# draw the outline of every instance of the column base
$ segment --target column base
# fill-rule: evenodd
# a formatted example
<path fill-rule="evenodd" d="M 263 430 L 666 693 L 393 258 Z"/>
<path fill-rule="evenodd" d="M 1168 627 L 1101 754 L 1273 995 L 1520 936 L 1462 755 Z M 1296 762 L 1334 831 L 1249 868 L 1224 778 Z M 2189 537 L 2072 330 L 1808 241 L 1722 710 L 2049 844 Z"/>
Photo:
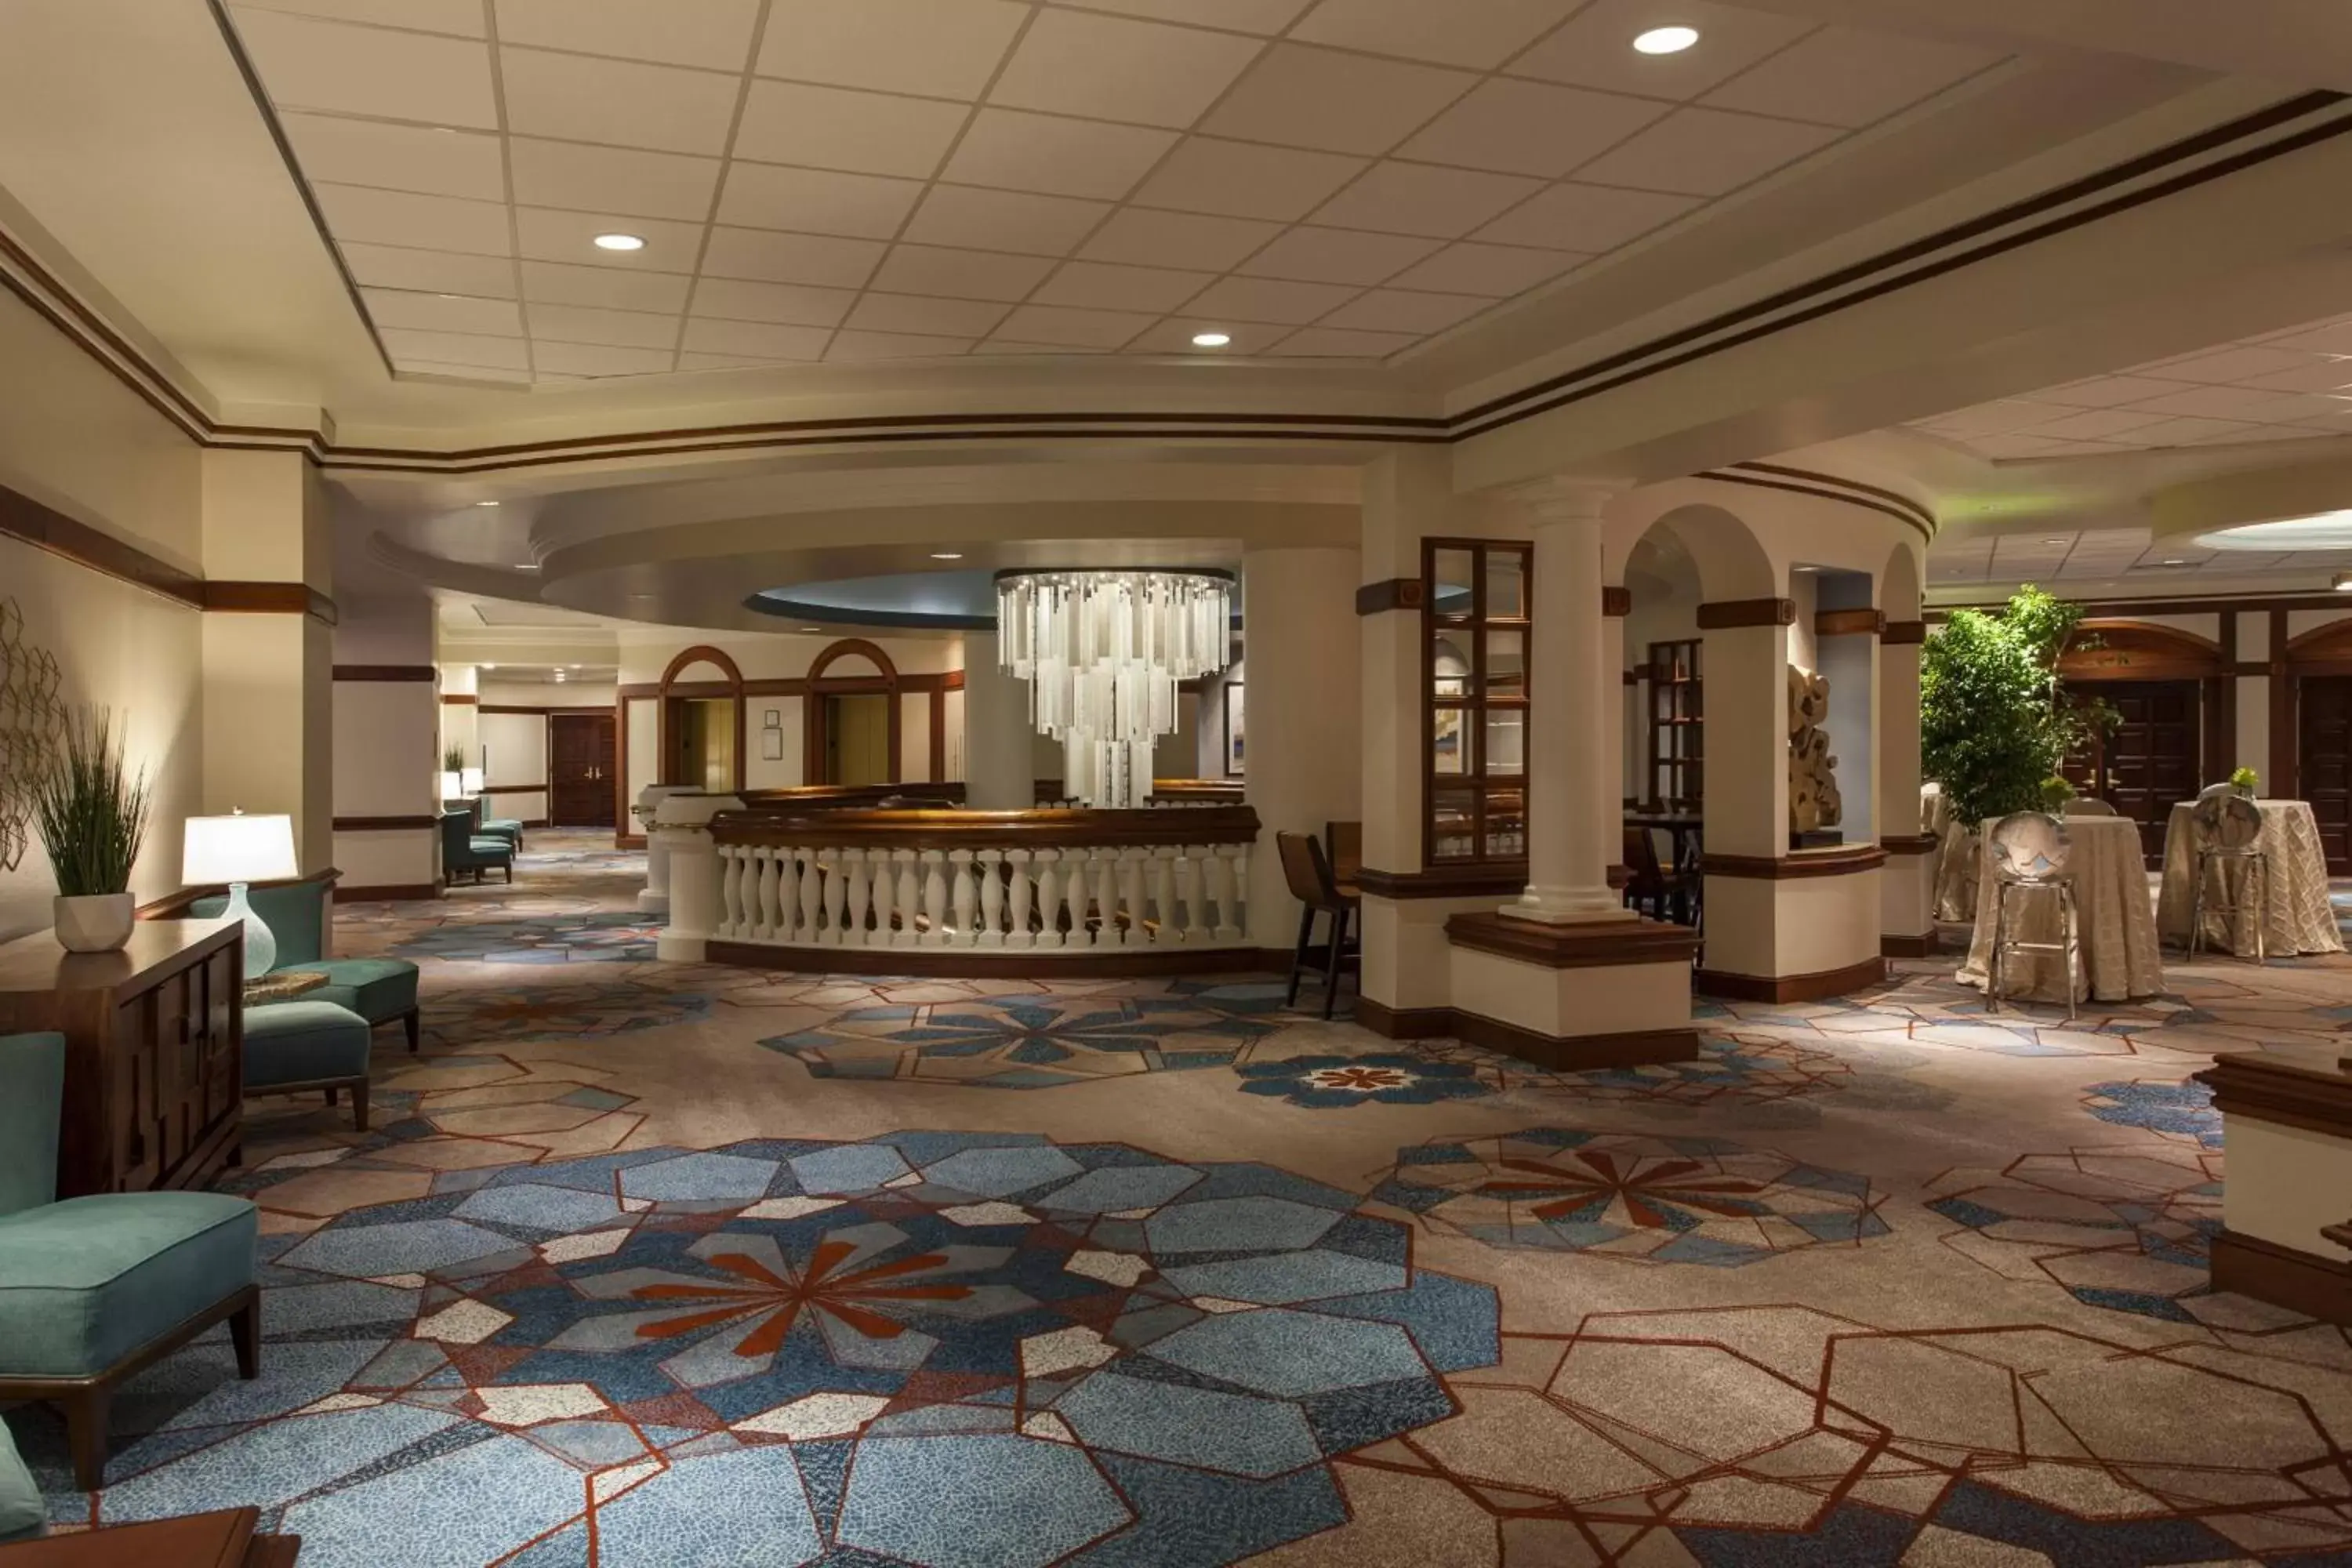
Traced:
<path fill-rule="evenodd" d="M 667 891 L 656 891 L 649 888 L 638 891 L 635 900 L 636 910 L 646 913 L 665 914 L 668 911 L 669 900 Z"/>
<path fill-rule="evenodd" d="M 1447 1033 L 1550 1068 L 1573 1069 L 1696 1059 L 1700 1044 L 1691 1018 L 1690 965 L 1696 941 L 1694 931 L 1640 919 L 1555 925 L 1474 911 L 1448 919 L 1450 1005 L 1444 1011 Z M 1380 1032 L 1423 1033 L 1433 1020 L 1427 1008 L 1421 1015 L 1360 1013 L 1360 1018 Z"/>
<path fill-rule="evenodd" d="M 1549 926 L 1584 925 L 1639 920 L 1638 914 L 1623 906 L 1617 893 L 1604 884 L 1597 887 L 1528 887 L 1519 899 L 1498 908 L 1497 913 L 1507 918 Z"/>

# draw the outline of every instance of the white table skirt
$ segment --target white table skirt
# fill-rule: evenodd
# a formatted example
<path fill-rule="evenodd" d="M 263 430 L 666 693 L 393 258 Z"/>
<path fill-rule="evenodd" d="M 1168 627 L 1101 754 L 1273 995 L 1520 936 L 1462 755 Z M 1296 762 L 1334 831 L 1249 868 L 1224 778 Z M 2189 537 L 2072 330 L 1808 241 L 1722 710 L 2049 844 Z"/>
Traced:
<path fill-rule="evenodd" d="M 2157 923 L 2151 904 L 2137 823 L 2123 817 L 2068 818 L 2078 921 L 2082 987 L 2077 998 L 2113 1002 L 2156 994 L 2163 986 Z M 2003 964 L 2004 996 L 2065 1003 L 2063 953 L 2012 952 Z M 1994 931 L 1997 883 L 1988 848 L 1980 850 L 1974 931 L 1967 961 L 1958 976 L 1961 983 L 1981 987 L 1987 983 Z M 2011 892 L 2010 905 L 2011 930 L 2021 941 L 2056 943 L 2063 935 L 2058 897 L 2053 892 Z M 1992 822 L 1987 821 L 1979 836 L 1989 841 Z"/>
<path fill-rule="evenodd" d="M 2259 800 L 2264 828 L 2255 846 L 2267 856 L 2269 882 L 2264 926 L 2265 951 L 2277 954 L 2344 952 L 2345 947 L 2329 898 L 2328 874 L 2312 807 L 2300 800 Z M 2180 802 L 2172 808 L 2168 824 L 2158 924 L 2165 938 L 2187 942 L 2192 900 L 2193 837 L 2189 816 L 2195 803 Z M 2214 907 L 2235 897 L 2244 874 L 2242 862 L 2235 867 L 2215 866 L 2208 868 L 2204 943 L 2251 957 L 2254 951 L 2252 921 L 2232 918 Z"/>

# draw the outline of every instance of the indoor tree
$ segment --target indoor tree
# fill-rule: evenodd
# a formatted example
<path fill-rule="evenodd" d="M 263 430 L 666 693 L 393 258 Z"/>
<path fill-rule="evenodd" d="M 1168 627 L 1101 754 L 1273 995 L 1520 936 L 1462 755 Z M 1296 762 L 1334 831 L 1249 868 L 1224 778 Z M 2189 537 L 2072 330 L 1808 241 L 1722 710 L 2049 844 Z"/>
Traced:
<path fill-rule="evenodd" d="M 2102 704 L 2068 702 L 2062 693 L 2058 662 L 2068 647 L 2096 646 L 2075 636 L 2085 610 L 2028 584 L 2015 593 L 2000 613 L 1958 609 L 1922 651 L 1920 707 L 1922 773 L 1942 784 L 1957 821 L 1969 825 L 2018 811 L 2044 809 L 2044 782 L 2059 773 L 2064 759 L 2114 722 L 2112 712 Z"/>

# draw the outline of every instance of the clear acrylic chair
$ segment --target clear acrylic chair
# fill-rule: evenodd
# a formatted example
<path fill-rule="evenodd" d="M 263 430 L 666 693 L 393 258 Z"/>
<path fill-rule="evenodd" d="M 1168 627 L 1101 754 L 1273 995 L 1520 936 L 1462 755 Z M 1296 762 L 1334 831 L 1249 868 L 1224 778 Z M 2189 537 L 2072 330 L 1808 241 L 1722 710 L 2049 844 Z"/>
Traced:
<path fill-rule="evenodd" d="M 2094 796 L 2076 796 L 2067 800 L 2063 808 L 2062 816 L 2069 818 L 2092 817 L 2112 817 L 2119 815 L 2110 803 Z"/>
<path fill-rule="evenodd" d="M 1995 924 L 1987 980 L 1988 1012 L 1997 1012 L 2003 994 L 2002 984 L 2006 957 L 2011 952 L 2046 952 L 2064 954 L 2068 1020 L 2075 1018 L 2081 970 L 2080 932 L 2069 833 L 2062 819 L 2042 812 L 2021 812 L 2007 816 L 1995 824 L 1989 837 L 1995 888 Z M 2037 895 L 2056 900 L 2062 935 L 2058 942 L 2028 942 L 2011 936 L 2012 896 L 2027 908 Z"/>
<path fill-rule="evenodd" d="M 2263 822 L 2257 804 L 2226 782 L 2204 788 L 2191 810 L 2193 886 L 2188 953 L 2193 959 L 2202 943 L 2209 868 L 2220 868 L 2219 883 L 2228 900 L 2212 906 L 2231 918 L 2233 951 L 2239 946 L 2240 919 L 2250 912 L 2253 918 L 2257 965 L 2266 964 L 2265 942 L 2270 880 L 2267 855 L 2260 846 Z M 2235 895 L 2230 894 L 2230 867 L 2242 867 Z"/>

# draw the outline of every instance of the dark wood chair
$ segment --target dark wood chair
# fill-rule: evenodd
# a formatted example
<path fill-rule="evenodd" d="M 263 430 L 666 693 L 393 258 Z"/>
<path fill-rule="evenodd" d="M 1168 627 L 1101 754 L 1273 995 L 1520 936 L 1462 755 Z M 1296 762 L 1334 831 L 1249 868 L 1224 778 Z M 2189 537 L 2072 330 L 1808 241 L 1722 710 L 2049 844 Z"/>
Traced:
<path fill-rule="evenodd" d="M 1639 910 L 1646 900 L 1649 913 L 1660 920 L 1675 919 L 1681 923 L 1690 923 L 1687 917 L 1693 896 L 1693 879 L 1682 870 L 1668 871 L 1661 866 L 1650 829 L 1629 825 L 1623 829 L 1622 856 L 1629 878 L 1623 893 L 1628 906 Z"/>
<path fill-rule="evenodd" d="M 1322 1015 L 1327 1020 L 1334 1016 L 1340 974 L 1345 966 L 1355 965 L 1361 975 L 1359 944 L 1348 935 L 1360 900 L 1340 892 L 1320 843 L 1308 835 L 1277 832 L 1277 846 L 1289 891 L 1302 903 L 1301 923 L 1290 976 L 1286 1005 L 1296 1004 L 1302 974 L 1307 968 L 1317 915 L 1330 917 L 1329 935 L 1318 973 L 1324 976 L 1327 991 Z"/>
<path fill-rule="evenodd" d="M 1334 820 L 1326 823 L 1323 843 L 1335 883 L 1346 897 L 1355 897 L 1355 883 L 1362 863 L 1362 823 L 1359 820 Z"/>

